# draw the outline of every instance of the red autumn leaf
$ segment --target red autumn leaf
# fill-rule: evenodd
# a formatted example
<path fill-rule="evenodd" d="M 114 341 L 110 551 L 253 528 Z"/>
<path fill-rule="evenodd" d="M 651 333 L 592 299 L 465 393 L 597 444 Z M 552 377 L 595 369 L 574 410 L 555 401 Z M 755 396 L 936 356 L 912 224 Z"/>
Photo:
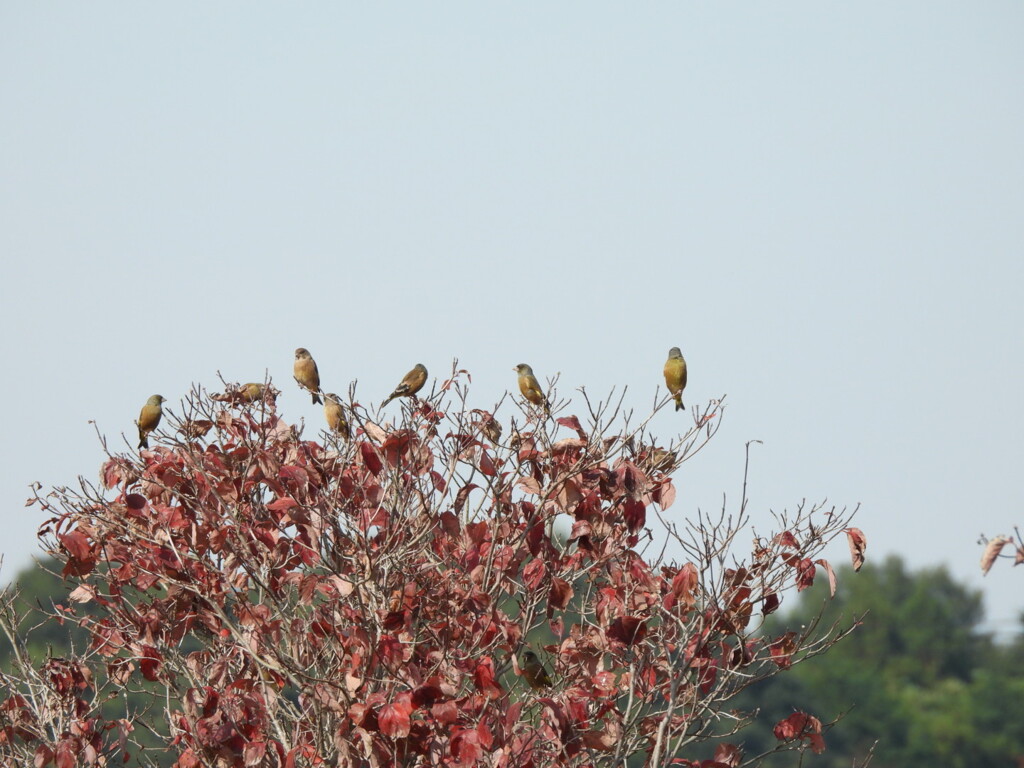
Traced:
<path fill-rule="evenodd" d="M 798 559 L 794 564 L 797 574 L 797 590 L 801 591 L 813 585 L 816 572 L 814 564 L 810 559 Z"/>
<path fill-rule="evenodd" d="M 825 570 L 828 577 L 830 592 L 830 596 L 834 597 L 836 590 L 836 577 L 833 569 L 828 561 L 824 559 L 819 559 L 814 561 L 814 563 L 821 566 Z"/>
<path fill-rule="evenodd" d="M 478 663 L 474 671 L 474 682 L 478 690 L 490 699 L 495 699 L 501 696 L 502 690 L 495 680 L 493 662 L 489 657 L 483 657 Z"/>
<path fill-rule="evenodd" d="M 983 574 L 987 574 L 999 555 L 1004 546 L 1013 540 L 1009 537 L 1001 535 L 989 540 L 986 546 L 981 559 L 981 567 Z"/>
<path fill-rule="evenodd" d="M 624 516 L 629 532 L 635 532 L 643 528 L 646 521 L 646 507 L 641 501 L 627 498 L 624 503 Z"/>
<path fill-rule="evenodd" d="M 527 588 L 531 590 L 536 590 L 540 585 L 548 572 L 543 561 L 539 559 L 533 559 L 525 568 L 523 574 L 523 581 Z"/>
<path fill-rule="evenodd" d="M 607 633 L 610 638 L 623 643 L 628 646 L 641 641 L 646 637 L 647 631 L 646 626 L 643 620 L 636 617 L 628 616 L 616 618 L 609 628 Z"/>
<path fill-rule="evenodd" d="M 557 423 L 562 426 L 576 431 L 580 439 L 586 441 L 588 436 L 576 416 L 571 416 L 567 417 L 560 417 L 556 419 Z"/>
<path fill-rule="evenodd" d="M 145 646 L 139 661 L 140 669 L 143 675 L 147 680 L 154 681 L 158 679 L 159 672 L 162 665 L 163 657 L 157 649 L 150 646 Z"/>
<path fill-rule="evenodd" d="M 765 595 L 762 602 L 762 615 L 767 616 L 776 611 L 780 605 L 780 599 L 776 593 L 772 592 Z"/>
<path fill-rule="evenodd" d="M 267 750 L 267 744 L 263 741 L 254 741 L 246 744 L 243 751 L 243 761 L 245 768 L 252 768 L 261 764 Z"/>
<path fill-rule="evenodd" d="M 497 469 L 489 452 L 484 448 L 479 448 L 478 467 L 482 474 L 492 477 L 497 476 Z"/>
<path fill-rule="evenodd" d="M 795 711 L 792 715 L 776 724 L 772 732 L 779 741 L 790 741 L 807 739 L 810 743 L 813 751 L 818 754 L 824 751 L 825 747 L 824 741 L 821 735 L 822 726 L 818 719 L 805 713 Z"/>
<path fill-rule="evenodd" d="M 284 511 L 294 507 L 299 506 L 298 502 L 294 499 L 286 496 L 286 497 L 279 498 L 267 504 L 267 509 L 271 511 Z"/>
<path fill-rule="evenodd" d="M 658 503 L 663 510 L 667 510 L 674 502 L 676 497 L 676 493 L 674 485 L 670 479 L 666 478 L 655 488 L 653 495 L 654 501 Z"/>
<path fill-rule="evenodd" d="M 135 512 L 140 512 L 145 508 L 147 501 L 145 497 L 140 494 L 130 493 L 125 496 L 125 505 L 131 510 Z"/>
<path fill-rule="evenodd" d="M 476 766 L 483 756 L 483 749 L 480 743 L 479 734 L 476 729 L 467 729 L 455 728 L 450 741 L 451 754 L 455 760 L 454 764 L 458 766 Z"/>
<path fill-rule="evenodd" d="M 360 452 L 364 463 L 366 467 L 375 477 L 380 475 L 383 465 L 380 457 L 375 447 L 371 444 L 365 441 L 360 443 Z"/>
<path fill-rule="evenodd" d="M 576 520 L 573 525 L 570 533 L 569 540 L 571 542 L 583 537 L 592 535 L 593 532 L 591 524 L 585 520 Z"/>
<path fill-rule="evenodd" d="M 721 743 L 716 748 L 714 756 L 716 761 L 730 768 L 735 768 L 741 764 L 743 753 L 741 748 L 733 744 L 725 743 Z"/>
<path fill-rule="evenodd" d="M 83 561 L 89 559 L 91 552 L 91 547 L 86 536 L 80 531 L 76 530 L 58 537 L 62 545 L 71 557 Z"/>
<path fill-rule="evenodd" d="M 450 701 L 441 702 L 434 704 L 431 708 L 431 713 L 436 720 L 442 724 L 449 725 L 458 721 L 459 717 L 459 711 L 456 702 L 449 700 Z"/>
<path fill-rule="evenodd" d="M 408 736 L 410 732 L 412 707 L 409 698 L 410 694 L 405 694 L 394 701 L 383 706 L 378 716 L 380 731 L 386 736 L 393 738 L 403 738 Z"/>
<path fill-rule="evenodd" d="M 540 495 L 541 491 L 541 487 L 538 481 L 532 477 L 526 476 L 527 477 L 522 477 L 517 481 L 517 485 L 524 493 L 534 495 Z"/>
<path fill-rule="evenodd" d="M 773 543 L 778 546 L 795 549 L 799 548 L 798 542 L 794 535 L 789 531 L 785 531 L 778 534 L 773 538 Z"/>
<path fill-rule="evenodd" d="M 459 489 L 453 504 L 455 514 L 461 514 L 469 495 L 474 489 L 478 489 L 480 487 L 472 482 Z"/>
<path fill-rule="evenodd" d="M 574 594 L 573 589 L 567 581 L 558 577 L 553 577 L 549 597 L 549 608 L 564 609 L 567 607 Z"/>
<path fill-rule="evenodd" d="M 95 588 L 88 584 L 82 584 L 70 592 L 68 597 L 72 602 L 81 603 L 85 603 L 94 599 L 96 595 Z"/>
<path fill-rule="evenodd" d="M 672 592 L 676 599 L 687 607 L 691 607 L 695 604 L 696 598 L 695 594 L 698 583 L 698 572 L 696 566 L 692 563 L 686 563 L 673 578 L 671 584 Z"/>
<path fill-rule="evenodd" d="M 790 631 L 779 637 L 769 645 L 769 649 L 772 660 L 780 669 L 788 669 L 792 663 L 792 656 L 797 648 L 797 633 Z"/>
<path fill-rule="evenodd" d="M 855 571 L 859 571 L 865 560 L 866 538 L 859 528 L 845 528 L 851 553 L 852 564 Z"/>

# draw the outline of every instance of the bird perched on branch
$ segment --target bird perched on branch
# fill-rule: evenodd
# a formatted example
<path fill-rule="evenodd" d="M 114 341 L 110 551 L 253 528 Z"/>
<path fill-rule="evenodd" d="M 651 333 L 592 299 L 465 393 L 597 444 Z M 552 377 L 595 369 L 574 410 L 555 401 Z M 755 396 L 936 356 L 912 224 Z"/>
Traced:
<path fill-rule="evenodd" d="M 550 406 L 547 398 L 538 381 L 535 376 L 531 366 L 523 363 L 518 365 L 514 369 L 518 374 L 518 382 L 519 388 L 524 397 L 532 404 L 542 406 L 546 414 L 550 415 Z"/>
<path fill-rule="evenodd" d="M 683 410 L 682 394 L 687 382 L 687 366 L 679 347 L 672 347 L 664 367 L 664 375 L 667 387 L 674 399 L 676 404 L 675 410 Z"/>
<path fill-rule="evenodd" d="M 523 674 L 531 688 L 535 690 L 540 690 L 552 686 L 552 681 L 542 663 L 532 650 L 526 650 L 523 656 L 522 670 Z"/>
<path fill-rule="evenodd" d="M 138 449 L 148 448 L 148 434 L 155 430 L 158 426 L 162 416 L 162 404 L 166 399 L 159 394 L 151 396 L 141 410 L 139 418 L 136 423 L 138 428 L 140 441 L 138 445 Z"/>
<path fill-rule="evenodd" d="M 242 399 L 246 402 L 250 403 L 255 402 L 263 398 L 265 388 L 262 383 L 250 382 L 241 386 L 239 390 Z"/>
<path fill-rule="evenodd" d="M 318 394 L 320 390 L 320 380 L 317 365 L 307 349 L 298 347 L 295 352 L 295 360 L 293 366 L 293 376 L 300 386 L 311 393 L 313 403 L 317 404 L 322 402 Z"/>
<path fill-rule="evenodd" d="M 381 405 L 382 408 L 395 398 L 404 396 L 411 397 L 415 395 L 424 385 L 427 379 L 428 371 L 422 364 L 417 363 L 415 367 L 407 373 L 395 389 Z"/>
<path fill-rule="evenodd" d="M 332 393 L 328 393 L 324 395 L 324 412 L 327 423 L 331 430 L 337 433 L 346 440 L 350 439 L 350 429 L 343 410 L 340 400 L 336 394 Z"/>

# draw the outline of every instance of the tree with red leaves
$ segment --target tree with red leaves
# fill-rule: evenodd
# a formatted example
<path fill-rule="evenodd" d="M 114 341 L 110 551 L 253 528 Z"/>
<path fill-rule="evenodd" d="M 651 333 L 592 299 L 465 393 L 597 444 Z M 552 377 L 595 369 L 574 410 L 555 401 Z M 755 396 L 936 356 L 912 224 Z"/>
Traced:
<path fill-rule="evenodd" d="M 758 762 L 737 743 L 755 713 L 730 711 L 729 702 L 741 689 L 826 650 L 844 634 L 836 626 L 765 638 L 757 629 L 789 591 L 805 589 L 820 570 L 835 579 L 821 549 L 840 534 L 864 542 L 845 510 L 816 506 L 774 515 L 775 532 L 753 536 L 749 551 L 739 541 L 749 522 L 746 497 L 734 512 L 681 514 L 674 505 L 679 470 L 714 436 L 724 409 L 713 400 L 682 435 L 663 446 L 616 404 L 584 402 L 586 416 L 547 417 L 533 409 L 512 415 L 502 442 L 498 412 L 468 408 L 469 375 L 453 366 L 453 375 L 426 399 L 408 401 L 394 425 L 347 398 L 351 441 L 325 431 L 313 440 L 283 418 L 269 382 L 257 400 L 236 387 L 213 397 L 197 389 L 182 402 L 180 416 L 169 409 L 149 451 L 109 454 L 97 486 L 82 479 L 78 490 L 59 488 L 31 500 L 52 516 L 40 531 L 46 549 L 61 561 L 73 604 L 53 616 L 87 628 L 91 647 L 79 656 L 32 665 L 22 653 L 0 696 L 0 756 L 18 765 L 108 765 L 124 761 L 178 766 L 538 766 L 734 766 Z M 823 749 L 822 722 L 798 711 L 775 726 L 779 749 Z M 100 705 L 126 691 L 150 696 L 147 709 L 110 717 Z M 167 733 L 162 751 L 139 754 L 139 729 Z"/>

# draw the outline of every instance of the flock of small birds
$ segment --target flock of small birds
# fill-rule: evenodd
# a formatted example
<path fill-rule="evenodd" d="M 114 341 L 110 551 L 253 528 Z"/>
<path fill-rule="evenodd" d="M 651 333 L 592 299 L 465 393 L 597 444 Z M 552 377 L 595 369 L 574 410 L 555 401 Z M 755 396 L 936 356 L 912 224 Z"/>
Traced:
<path fill-rule="evenodd" d="M 339 397 L 333 393 L 326 393 L 321 389 L 319 372 L 315 361 L 307 349 L 299 347 L 295 352 L 293 375 L 299 386 L 310 393 L 314 404 L 323 404 L 326 421 L 330 429 L 345 439 L 350 439 L 350 429 Z M 673 347 L 669 352 L 663 371 L 667 387 L 675 402 L 676 410 L 683 410 L 682 394 L 687 382 L 687 366 L 679 347 Z M 543 408 L 545 414 L 550 416 L 550 404 L 530 365 L 522 363 L 513 368 L 518 375 L 519 389 L 524 398 L 533 405 Z M 142 408 L 137 424 L 139 435 L 138 449 L 148 448 L 148 435 L 158 427 L 162 416 L 162 405 L 166 400 L 162 395 L 152 395 Z M 417 363 L 403 378 L 395 389 L 382 403 L 382 408 L 395 399 L 401 397 L 414 397 L 427 382 L 428 372 L 423 364 Z M 240 389 L 241 396 L 248 402 L 253 402 L 263 397 L 264 384 L 246 383 Z"/>
<path fill-rule="evenodd" d="M 326 421 L 330 429 L 347 440 L 350 436 L 350 429 L 340 400 L 336 394 L 322 392 L 317 364 L 307 349 L 299 347 L 295 352 L 293 375 L 299 386 L 310 393 L 314 404 L 323 404 Z M 667 387 L 674 400 L 676 411 L 683 409 L 682 394 L 687 382 L 687 366 L 679 347 L 673 347 L 669 352 L 663 371 Z M 528 402 L 543 409 L 545 414 L 550 416 L 550 404 L 530 365 L 523 363 L 515 366 L 520 392 Z M 525 650 L 519 672 L 533 690 L 538 691 L 551 687 L 554 683 L 543 663 L 532 650 Z M 152 395 L 143 407 L 137 422 L 140 440 L 138 448 L 148 448 L 148 435 L 157 428 L 162 416 L 162 404 L 166 399 L 160 395 Z M 418 363 L 404 377 L 382 404 L 382 408 L 396 398 L 405 397 L 414 398 L 426 383 L 428 375 L 426 367 Z M 264 396 L 264 384 L 246 383 L 240 388 L 239 393 L 244 401 L 255 402 Z"/>

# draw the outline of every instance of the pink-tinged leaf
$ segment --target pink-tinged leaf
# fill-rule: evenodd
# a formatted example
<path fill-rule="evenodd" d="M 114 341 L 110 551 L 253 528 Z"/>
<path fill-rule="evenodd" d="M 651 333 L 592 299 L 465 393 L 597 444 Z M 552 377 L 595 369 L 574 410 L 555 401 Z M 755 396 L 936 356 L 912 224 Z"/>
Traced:
<path fill-rule="evenodd" d="M 741 748 L 735 745 L 727 743 L 721 743 L 716 748 L 714 757 L 717 762 L 733 768 L 739 766 L 742 760 L 743 752 Z"/>
<path fill-rule="evenodd" d="M 661 506 L 662 510 L 667 510 L 674 502 L 676 498 L 676 491 L 673 482 L 666 478 L 655 489 L 653 495 L 655 501 Z"/>
<path fill-rule="evenodd" d="M 495 680 L 493 662 L 489 657 L 484 657 L 477 665 L 474 671 L 474 682 L 478 690 L 484 694 L 488 699 L 496 699 L 501 696 L 502 690 Z"/>
<path fill-rule="evenodd" d="M 1024 547 L 1017 547 L 1016 550 L 1014 565 L 1019 565 L 1024 563 Z"/>
<path fill-rule="evenodd" d="M 539 483 L 535 478 L 527 476 L 528 477 L 521 477 L 517 482 L 517 487 L 521 489 L 524 493 L 535 495 L 539 495 L 541 492 L 541 487 Z"/>
<path fill-rule="evenodd" d="M 58 537 L 62 545 L 69 555 L 79 560 L 85 560 L 89 558 L 91 554 L 91 547 L 86 536 L 80 531 L 76 530 Z"/>
<path fill-rule="evenodd" d="M 76 768 L 77 759 L 71 743 L 69 740 L 66 739 L 61 741 L 57 749 L 55 757 L 55 761 L 57 768 Z"/>
<path fill-rule="evenodd" d="M 34 756 L 34 764 L 35 768 L 44 768 L 50 764 L 54 758 L 54 753 L 46 744 L 40 744 L 36 749 Z"/>
<path fill-rule="evenodd" d="M 698 583 L 698 572 L 696 566 L 692 563 L 687 563 L 679 570 L 673 578 L 671 584 L 672 593 L 676 599 L 686 607 L 691 608 L 695 604 L 696 598 L 695 593 Z"/>
<path fill-rule="evenodd" d="M 1000 554 L 1005 545 L 1013 540 L 1009 537 L 1001 535 L 989 540 L 984 550 L 981 560 L 981 567 L 983 574 L 987 574 L 990 569 Z"/>
<path fill-rule="evenodd" d="M 387 432 L 377 424 L 366 420 L 363 424 L 364 431 L 367 436 L 376 443 L 381 444 L 387 439 Z"/>
<path fill-rule="evenodd" d="M 404 738 L 409 735 L 411 727 L 411 714 L 412 710 L 411 703 L 406 699 L 400 699 L 382 706 L 378 720 L 380 729 L 383 734 L 391 738 Z"/>
<path fill-rule="evenodd" d="M 70 600 L 77 603 L 85 603 L 94 599 L 96 594 L 95 589 L 90 585 L 86 584 L 82 584 L 72 591 L 69 595 Z"/>
<path fill-rule="evenodd" d="M 524 568 L 523 577 L 524 583 L 529 590 L 536 590 L 540 585 L 546 576 L 547 570 L 543 560 L 538 559 L 534 559 Z"/>
<path fill-rule="evenodd" d="M 267 505 L 267 509 L 271 511 L 282 511 L 287 510 L 293 507 L 299 506 L 298 502 L 294 499 L 290 497 L 283 497 L 275 500 Z"/>
<path fill-rule="evenodd" d="M 456 728 L 450 740 L 451 753 L 455 760 L 454 765 L 464 768 L 479 765 L 483 755 L 483 749 L 479 740 L 479 734 L 476 729 L 467 730 Z"/>
<path fill-rule="evenodd" d="M 865 560 L 866 542 L 866 538 L 860 529 L 852 527 L 844 530 L 848 539 L 854 571 L 859 571 Z"/>
<path fill-rule="evenodd" d="M 576 483 L 571 478 L 563 482 L 559 488 L 555 498 L 560 510 L 571 515 L 582 498 L 582 495 Z"/>
<path fill-rule="evenodd" d="M 836 590 L 836 577 L 833 569 L 828 561 L 824 559 L 819 559 L 814 561 L 814 563 L 821 566 L 825 571 L 828 577 L 830 592 L 830 596 L 834 597 Z"/>
<path fill-rule="evenodd" d="M 444 725 L 450 725 L 459 721 L 459 711 L 456 702 L 449 700 L 434 704 L 431 708 L 431 714 L 438 722 Z"/>
<path fill-rule="evenodd" d="M 576 520 L 572 527 L 569 538 L 570 542 L 575 541 L 580 538 L 592 535 L 593 532 L 591 524 L 585 520 Z"/>
<path fill-rule="evenodd" d="M 253 768 L 261 763 L 267 751 L 267 744 L 263 741 L 254 741 L 246 744 L 243 751 L 243 759 L 245 768 Z"/>
<path fill-rule="evenodd" d="M 580 439 L 585 441 L 587 439 L 587 435 L 576 416 L 570 416 L 568 417 L 561 417 L 556 420 L 558 424 L 565 427 L 576 431 Z"/>

